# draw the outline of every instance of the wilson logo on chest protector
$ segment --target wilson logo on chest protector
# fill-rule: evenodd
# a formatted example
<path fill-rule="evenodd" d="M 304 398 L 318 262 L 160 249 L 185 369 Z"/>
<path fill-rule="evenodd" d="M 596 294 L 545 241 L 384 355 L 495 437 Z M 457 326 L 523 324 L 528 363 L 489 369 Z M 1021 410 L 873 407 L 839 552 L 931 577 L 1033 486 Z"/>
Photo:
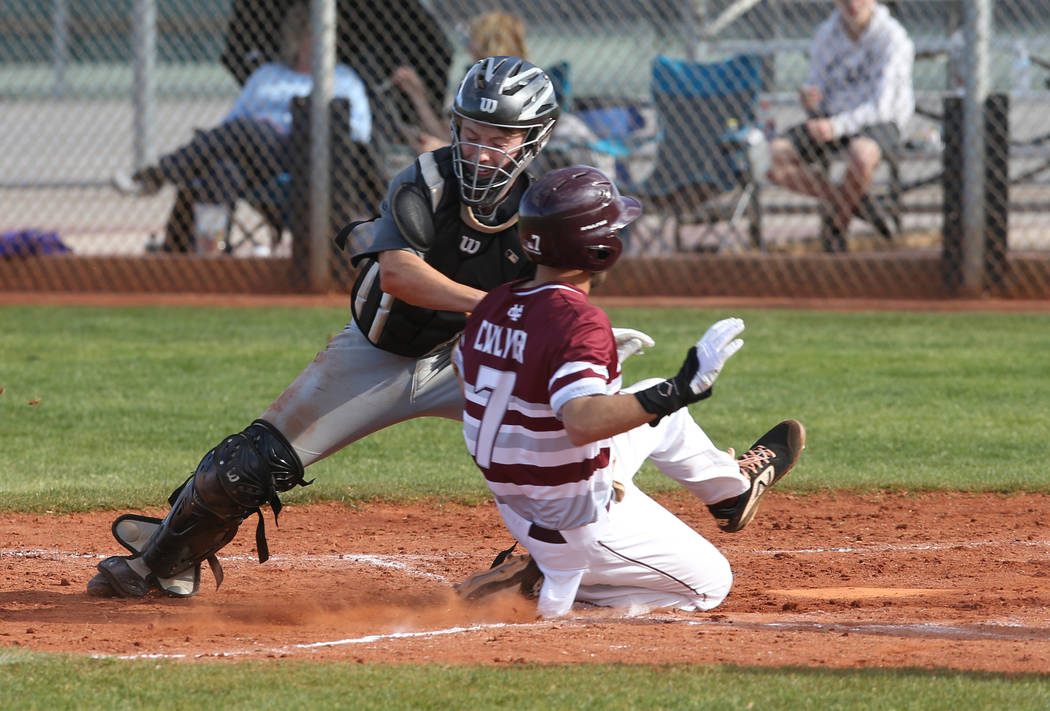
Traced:
<path fill-rule="evenodd" d="M 472 238 L 466 235 L 462 235 L 459 246 L 459 250 L 467 254 L 475 254 L 479 251 L 481 244 L 480 240 Z"/>

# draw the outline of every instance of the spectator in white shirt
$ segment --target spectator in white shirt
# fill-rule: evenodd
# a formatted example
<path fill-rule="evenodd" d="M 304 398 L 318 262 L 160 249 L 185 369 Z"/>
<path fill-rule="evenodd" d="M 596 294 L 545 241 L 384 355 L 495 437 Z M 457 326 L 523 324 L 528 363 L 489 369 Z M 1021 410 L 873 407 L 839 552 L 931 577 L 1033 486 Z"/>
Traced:
<path fill-rule="evenodd" d="M 870 188 L 876 168 L 886 153 L 896 150 L 902 132 L 914 111 L 912 80 L 915 47 L 901 24 L 877 0 L 835 0 L 836 9 L 817 29 L 810 52 L 810 76 L 800 91 L 800 100 L 809 118 L 772 141 L 769 180 L 786 188 L 821 199 L 830 205 L 831 238 L 824 246 L 829 251 L 845 251 L 844 235 L 862 200 Z M 847 165 L 841 184 L 833 184 L 823 170 L 815 170 L 812 165 L 845 150 Z M 887 237 L 884 226 L 875 225 Z"/>

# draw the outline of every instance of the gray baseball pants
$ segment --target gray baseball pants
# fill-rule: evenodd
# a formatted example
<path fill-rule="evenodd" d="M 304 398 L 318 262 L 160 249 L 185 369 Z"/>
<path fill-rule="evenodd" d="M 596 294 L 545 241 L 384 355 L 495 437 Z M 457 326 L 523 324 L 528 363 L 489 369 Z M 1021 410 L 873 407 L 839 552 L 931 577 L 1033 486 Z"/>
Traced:
<path fill-rule="evenodd" d="M 434 416 L 457 420 L 462 418 L 463 399 L 450 360 L 451 344 L 419 359 L 400 356 L 377 348 L 369 342 L 352 321 L 332 340 L 267 409 L 260 417 L 274 425 L 289 441 L 298 454 L 303 465 L 307 466 L 380 429 L 415 417 Z"/>

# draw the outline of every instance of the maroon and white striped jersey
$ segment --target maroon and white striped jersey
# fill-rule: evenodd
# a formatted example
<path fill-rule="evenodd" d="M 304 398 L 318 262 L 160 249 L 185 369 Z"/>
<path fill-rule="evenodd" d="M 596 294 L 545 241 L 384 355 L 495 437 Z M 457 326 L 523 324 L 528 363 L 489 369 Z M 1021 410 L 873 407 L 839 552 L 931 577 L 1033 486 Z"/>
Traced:
<path fill-rule="evenodd" d="M 491 290 L 471 315 L 452 358 L 464 384 L 463 434 L 467 445 L 496 499 L 530 521 L 551 529 L 569 529 L 592 523 L 610 500 L 612 480 L 609 443 L 607 439 L 575 447 L 570 441 L 559 417 L 562 406 L 575 397 L 618 393 L 622 379 L 608 315 L 588 302 L 587 294 L 567 284 L 551 283 L 525 289 L 520 280 Z"/>

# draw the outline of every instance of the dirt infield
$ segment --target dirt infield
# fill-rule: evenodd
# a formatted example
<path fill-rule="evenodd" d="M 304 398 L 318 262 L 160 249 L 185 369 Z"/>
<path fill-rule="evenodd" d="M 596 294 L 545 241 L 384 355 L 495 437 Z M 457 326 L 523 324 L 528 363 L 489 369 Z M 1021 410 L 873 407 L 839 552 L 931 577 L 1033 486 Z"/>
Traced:
<path fill-rule="evenodd" d="M 206 571 L 199 597 L 183 600 L 153 595 L 141 601 L 90 598 L 83 590 L 99 559 L 121 551 L 108 532 L 112 515 L 0 515 L 0 646 L 107 656 L 202 660 L 292 658 L 364 662 L 535 663 L 721 663 L 764 666 L 911 667 L 1046 673 L 1050 662 L 1050 495 L 943 494 L 799 495 L 773 493 L 752 525 L 739 534 L 720 533 L 702 506 L 686 495 L 663 497 L 662 502 L 718 545 L 732 562 L 737 581 L 727 602 L 710 613 L 661 612 L 630 616 L 624 612 L 579 606 L 568 620 L 535 621 L 533 603 L 509 592 L 481 607 L 463 606 L 450 592 L 450 584 L 487 563 L 508 540 L 492 506 L 427 505 L 291 506 L 282 511 L 280 528 L 268 527 L 272 559 L 260 567 L 254 560 L 254 519 L 248 520 L 222 557 L 227 579 L 218 592 Z"/>

